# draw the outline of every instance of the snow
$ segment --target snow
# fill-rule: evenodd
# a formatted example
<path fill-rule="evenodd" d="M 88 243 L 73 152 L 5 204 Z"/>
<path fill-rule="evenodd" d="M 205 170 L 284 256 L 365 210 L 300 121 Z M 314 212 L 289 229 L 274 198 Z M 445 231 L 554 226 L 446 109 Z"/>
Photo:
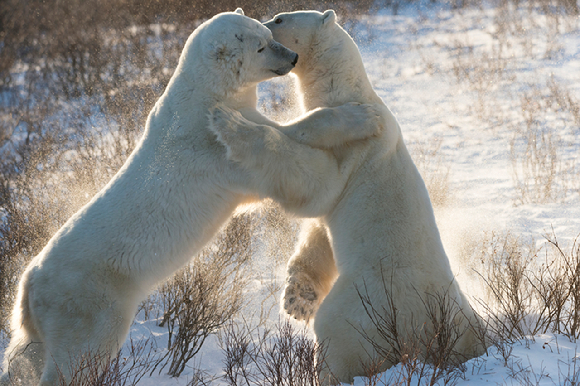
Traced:
<path fill-rule="evenodd" d="M 528 384 L 540 386 L 547 385 L 562 385 L 578 378 L 578 360 L 576 344 L 571 344 L 567 338 L 557 335 L 538 335 L 513 344 L 513 350 L 507 361 L 496 348 L 490 349 L 488 356 L 477 358 L 465 363 L 466 371 L 458 378 L 454 380 L 456 386 L 489 384 L 504 385 L 517 385 Z M 403 371 L 401 363 L 381 374 L 377 384 L 392 384 L 397 381 Z M 427 385 L 426 381 L 430 376 L 425 377 L 420 384 L 418 377 L 414 376 L 409 384 L 420 385 Z M 368 380 L 362 377 L 355 377 L 354 386 L 364 386 Z"/>
<path fill-rule="evenodd" d="M 371 83 L 399 120 L 406 142 L 411 150 L 440 143 L 439 156 L 444 166 L 449 167 L 449 200 L 447 205 L 435 208 L 443 240 L 459 280 L 469 295 L 477 296 L 478 287 L 472 285 L 462 251 L 469 238 L 479 237 L 486 231 L 509 231 L 526 239 L 533 239 L 539 247 L 543 244 L 542 236 L 554 230 L 560 242 L 568 246 L 580 232 L 580 170 L 577 165 L 564 193 L 555 200 L 540 203 L 520 202 L 514 184 L 510 142 L 523 140 L 516 128 L 522 126 L 521 107 L 522 96 L 533 92 L 536 84 L 544 94 L 550 77 L 580 103 L 580 17 L 547 17 L 536 9 L 502 10 L 497 6 L 485 5 L 457 10 L 431 3 L 399 8 L 397 16 L 386 9 L 347 24 L 360 49 Z M 488 354 L 465 363 L 466 371 L 455 381 L 457 385 L 516 385 L 523 384 L 546 385 L 570 384 L 579 377 L 580 366 L 575 365 L 579 346 L 563 335 L 545 334 L 526 338 L 513 344 L 511 354 L 506 361 L 496 347 L 490 348 Z M 580 125 L 568 113 L 552 114 L 541 104 L 537 104 L 535 119 L 542 128 L 554 129 L 558 137 L 560 162 L 574 163 L 579 150 Z M 194 375 L 193 367 L 200 368 L 210 374 L 221 375 L 223 356 L 217 336 L 211 336 L 181 378 L 172 378 L 163 373 L 144 377 L 139 385 L 187 385 Z M 258 313 L 269 286 L 283 283 L 283 264 L 275 264 L 262 257 L 256 278 L 248 290 L 252 302 L 245 310 L 249 318 Z M 167 341 L 167 330 L 157 326 L 155 320 L 145 321 L 141 311 L 131 329 L 131 338 L 140 341 L 148 339 L 162 350 Z M 276 87 L 278 103 L 282 92 L 292 88 L 279 80 L 260 87 L 261 92 Z M 381 375 L 381 382 L 395 381 L 403 369 L 399 364 Z M 266 300 L 266 304 L 276 306 L 268 319 L 272 325 L 284 318 L 277 313 L 277 295 Z M 272 114 L 272 93 L 262 93 L 260 103 Z M 495 20 L 506 18 L 510 30 L 502 37 Z M 459 69 L 473 82 L 455 76 Z M 366 379 L 356 377 L 354 385 L 365 385 Z"/>

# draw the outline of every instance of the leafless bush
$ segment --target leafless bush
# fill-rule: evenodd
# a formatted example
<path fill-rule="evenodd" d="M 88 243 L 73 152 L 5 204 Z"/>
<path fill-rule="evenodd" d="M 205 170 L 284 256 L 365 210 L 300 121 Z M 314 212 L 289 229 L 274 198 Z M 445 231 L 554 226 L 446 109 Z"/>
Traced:
<path fill-rule="evenodd" d="M 558 242 L 554 233 L 546 236 L 548 246 L 551 250 L 553 258 L 551 265 L 548 261 L 546 264 L 549 275 L 548 284 L 544 284 L 542 280 L 539 281 L 548 289 L 542 291 L 538 291 L 540 295 L 547 294 L 540 298 L 549 310 L 548 319 L 552 332 L 561 333 L 575 341 L 580 338 L 580 246 L 577 238 L 571 247 L 569 252 L 564 251 Z M 553 275 L 550 271 L 558 270 Z"/>
<path fill-rule="evenodd" d="M 240 215 L 232 219 L 223 232 L 219 233 L 214 244 L 206 248 L 196 257 L 192 263 L 180 271 L 159 289 L 159 296 L 163 311 L 163 316 L 159 325 L 167 327 L 169 333 L 168 338 L 167 354 L 160 361 L 160 371 L 169 365 L 168 375 L 177 377 L 182 373 L 188 361 L 198 353 L 207 337 L 214 333 L 234 316 L 241 308 L 244 302 L 243 291 L 248 279 L 248 265 L 252 256 L 251 236 L 252 232 L 252 217 L 248 215 Z"/>
<path fill-rule="evenodd" d="M 128 354 L 121 351 L 113 358 L 107 357 L 102 354 L 89 353 L 79 358 L 72 358 L 71 363 L 71 368 L 66 370 L 70 377 L 70 382 L 65 379 L 63 373 L 64 369 L 60 368 L 58 386 L 136 386 L 140 381 L 153 367 L 158 359 L 152 343 L 148 340 L 136 342 L 131 339 L 128 348 Z"/>
<path fill-rule="evenodd" d="M 387 300 L 385 304 L 380 305 L 373 304 L 366 288 L 358 290 L 359 296 L 379 338 L 378 340 L 363 330 L 356 328 L 359 332 L 373 347 L 378 356 L 365 365 L 371 381 L 376 379 L 372 377 L 372 369 L 378 370 L 384 362 L 394 365 L 400 363 L 398 370 L 392 373 L 386 384 L 410 384 L 414 378 L 416 383 L 434 385 L 441 381 L 445 384 L 453 384 L 464 375 L 465 369 L 462 363 L 467 359 L 455 350 L 457 343 L 468 328 L 481 329 L 477 332 L 482 338 L 483 345 L 485 337 L 484 326 L 471 326 L 465 327 L 465 317 L 459 307 L 446 293 L 437 294 L 426 294 L 422 299 L 429 322 L 423 325 L 416 323 L 412 317 L 407 321 L 405 330 L 401 329 L 401 323 L 395 299 L 391 295 L 392 291 L 384 284 L 384 291 Z"/>
<path fill-rule="evenodd" d="M 507 365 L 508 375 L 512 378 L 520 385 L 527 386 L 536 386 L 541 384 L 544 378 L 549 379 L 551 378 L 550 375 L 542 365 L 538 371 L 530 364 L 526 365 L 522 359 L 511 358 L 511 359 Z"/>
<path fill-rule="evenodd" d="M 481 257 L 482 267 L 479 273 L 489 292 L 487 297 L 481 304 L 487 313 L 490 320 L 490 330 L 499 340 L 512 342 L 522 338 L 529 332 L 531 327 L 529 318 L 535 305 L 533 299 L 533 288 L 528 276 L 533 262 L 536 258 L 536 250 L 531 246 L 524 248 L 521 240 L 509 233 L 502 235 L 492 233 L 481 250 Z"/>
<path fill-rule="evenodd" d="M 578 175 L 580 170 L 574 157 L 569 156 L 574 151 L 579 123 L 580 102 L 570 91 L 553 76 L 549 76 L 543 81 L 526 84 L 516 76 L 517 64 L 528 58 L 533 59 L 542 54 L 537 47 L 546 46 L 544 57 L 554 60 L 561 51 L 560 36 L 566 29 L 566 21 L 572 19 L 559 11 L 556 2 L 546 1 L 512 2 L 503 0 L 496 8 L 493 32 L 489 37 L 490 41 L 484 45 L 471 43 L 469 32 L 449 46 L 452 65 L 449 73 L 474 96 L 474 103 L 468 104 L 467 109 L 485 125 L 494 128 L 496 135 L 505 135 L 496 131 L 508 129 L 512 131 L 510 149 L 514 186 L 516 190 L 516 203 L 539 203 L 561 201 L 580 190 Z M 538 16 L 545 15 L 540 23 Z"/>
<path fill-rule="evenodd" d="M 466 86 L 469 93 L 474 94 L 474 101 L 466 106 L 470 113 L 482 120 L 484 125 L 497 129 L 502 129 L 508 124 L 517 122 L 521 119 L 513 114 L 514 109 L 520 102 L 522 80 L 517 78 L 525 75 L 514 75 L 520 72 L 518 66 L 524 61 L 541 57 L 556 61 L 565 49 L 561 36 L 567 32 L 576 30 L 577 18 L 569 16 L 578 12 L 565 10 L 576 7 L 576 1 L 543 0 L 515 1 L 503 0 L 494 5 L 494 19 L 490 34 L 484 44 L 474 42 L 472 35 L 473 29 L 469 28 L 463 37 L 458 38 L 451 44 L 443 44 L 449 50 L 452 66 L 449 72 L 457 82 Z M 563 111 L 561 115 L 570 121 Z M 497 103 L 499 98 L 504 103 Z M 574 3 L 574 7 L 566 5 Z M 435 46 L 441 44 L 434 41 Z M 539 112 L 543 117 L 546 113 Z M 563 108 L 567 105 L 562 103 Z"/>
<path fill-rule="evenodd" d="M 533 245 L 525 246 L 521 240 L 508 233 L 502 235 L 494 233 L 484 239 L 481 248 L 481 268 L 479 273 L 488 292 L 487 297 L 480 300 L 480 304 L 487 314 L 489 329 L 498 350 L 506 360 L 510 355 L 509 344 L 517 340 L 538 334 L 550 332 L 563 334 L 575 342 L 580 336 L 580 252 L 578 244 L 574 242 L 569 253 L 562 249 L 554 234 L 547 235 L 542 260 L 540 253 Z"/>
<path fill-rule="evenodd" d="M 298 332 L 293 328 L 288 320 L 283 323 L 278 324 L 274 332 L 263 327 L 256 329 L 252 329 L 246 324 L 230 324 L 221 335 L 221 345 L 225 355 L 224 364 L 224 379 L 228 385 L 237 386 L 245 385 L 276 386 L 317 386 L 323 383 L 319 378 L 323 363 L 324 353 L 324 347 L 317 344 L 307 337 L 304 331 Z"/>
<path fill-rule="evenodd" d="M 558 366 L 558 384 L 562 386 L 577 386 L 580 382 L 580 367 L 577 350 L 572 358 L 568 358 L 568 362 L 559 361 Z"/>

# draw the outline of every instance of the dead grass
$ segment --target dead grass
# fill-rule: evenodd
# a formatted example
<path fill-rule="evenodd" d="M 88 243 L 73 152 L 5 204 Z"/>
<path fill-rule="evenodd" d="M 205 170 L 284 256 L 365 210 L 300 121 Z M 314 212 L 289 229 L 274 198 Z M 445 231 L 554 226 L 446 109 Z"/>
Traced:
<path fill-rule="evenodd" d="M 566 198 L 579 192 L 578 181 L 580 176 L 575 154 L 577 150 L 576 134 L 574 128 L 580 128 L 579 110 L 580 102 L 562 85 L 550 78 L 545 85 L 530 85 L 529 90 L 520 95 L 519 121 L 512 123 L 514 134 L 509 146 L 512 164 L 512 174 L 516 191 L 516 203 L 532 203 L 563 202 Z"/>
<path fill-rule="evenodd" d="M 580 126 L 580 101 L 569 86 L 564 84 L 553 75 L 541 75 L 539 70 L 530 75 L 520 69 L 529 61 L 557 61 L 565 50 L 562 37 L 565 33 L 576 30 L 578 21 L 564 10 L 566 2 L 538 1 L 528 1 L 520 3 L 502 1 L 495 7 L 493 24 L 483 26 L 487 33 L 484 38 L 475 28 L 467 27 L 462 37 L 456 37 L 452 43 L 433 42 L 434 46 L 448 52 L 451 64 L 449 68 L 438 66 L 438 71 L 444 71 L 456 81 L 457 85 L 472 102 L 465 103 L 460 114 L 466 114 L 491 135 L 505 140 L 509 144 L 515 204 L 562 202 L 578 196 L 580 189 L 580 167 L 576 160 L 578 130 Z M 414 44 L 415 50 L 423 51 L 422 44 Z M 429 63 L 425 61 L 424 66 L 429 67 Z"/>
<path fill-rule="evenodd" d="M 480 305 L 488 316 L 489 328 L 497 344 L 504 345 L 541 333 L 553 333 L 562 334 L 574 342 L 580 337 L 580 249 L 576 240 L 566 250 L 562 247 L 553 233 L 545 236 L 545 242 L 542 248 L 536 248 L 533 241 L 527 244 L 509 232 L 501 234 L 492 233 L 485 236 L 480 247 L 479 266 L 478 271 L 487 294 L 479 299 Z M 497 347 L 501 352 L 504 347 Z"/>
<path fill-rule="evenodd" d="M 414 162 L 425 182 L 432 204 L 436 207 L 442 207 L 448 204 L 452 200 L 450 188 L 449 177 L 451 166 L 441 149 L 443 141 L 440 139 L 431 141 L 422 141 L 410 143 L 409 148 Z"/>

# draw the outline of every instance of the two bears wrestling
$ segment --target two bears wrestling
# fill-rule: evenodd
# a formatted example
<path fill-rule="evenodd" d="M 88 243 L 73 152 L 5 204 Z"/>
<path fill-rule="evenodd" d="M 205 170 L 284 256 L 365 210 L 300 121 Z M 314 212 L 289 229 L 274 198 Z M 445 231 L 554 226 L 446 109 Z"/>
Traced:
<path fill-rule="evenodd" d="M 5 355 L 5 373 L 0 380 L 0 385 L 23 384 L 57 385 L 60 376 L 68 380 L 71 360 L 91 352 L 114 356 L 125 340 L 138 306 L 155 285 L 169 277 L 207 244 L 239 205 L 268 197 L 278 202 L 289 214 L 312 219 L 305 221 L 297 249 L 288 264 L 282 308 L 295 319 L 313 320 L 314 335 L 327 347 L 321 379 L 328 383 L 351 382 L 354 376 L 364 375 L 364 362 L 377 354 L 372 342 L 388 346 L 367 313 L 359 291 L 364 288 L 368 302 L 386 310 L 390 301 L 397 307 L 397 328 L 409 332 L 409 326 L 425 326 L 427 332 L 432 321 L 425 309 L 425 296 L 442 292 L 461 310 L 455 354 L 463 360 L 482 354 L 484 347 L 475 330 L 480 321 L 456 282 L 439 236 L 427 190 L 406 148 L 396 118 L 372 88 L 355 42 L 336 22 L 335 12 L 304 11 L 280 14 L 264 24 L 245 16 L 241 10 L 219 14 L 198 27 L 187 40 L 174 75 L 149 115 L 141 141 L 116 175 L 93 199 L 67 221 L 23 272 L 11 321 L 12 338 Z M 302 102 L 308 113 L 283 126 L 257 112 L 257 83 L 292 71 L 297 76 Z M 386 360 L 384 370 L 394 364 Z"/>

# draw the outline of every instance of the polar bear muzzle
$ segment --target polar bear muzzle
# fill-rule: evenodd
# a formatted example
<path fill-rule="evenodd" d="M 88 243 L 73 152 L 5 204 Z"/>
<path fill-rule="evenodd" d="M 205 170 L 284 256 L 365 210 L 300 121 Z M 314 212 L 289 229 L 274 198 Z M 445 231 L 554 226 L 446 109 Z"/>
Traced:
<path fill-rule="evenodd" d="M 295 66 L 298 60 L 298 54 L 279 43 L 274 41 L 269 42 L 269 47 L 275 55 L 275 57 L 279 59 L 279 64 L 273 69 L 270 70 L 277 75 L 285 75 L 291 71 Z"/>

